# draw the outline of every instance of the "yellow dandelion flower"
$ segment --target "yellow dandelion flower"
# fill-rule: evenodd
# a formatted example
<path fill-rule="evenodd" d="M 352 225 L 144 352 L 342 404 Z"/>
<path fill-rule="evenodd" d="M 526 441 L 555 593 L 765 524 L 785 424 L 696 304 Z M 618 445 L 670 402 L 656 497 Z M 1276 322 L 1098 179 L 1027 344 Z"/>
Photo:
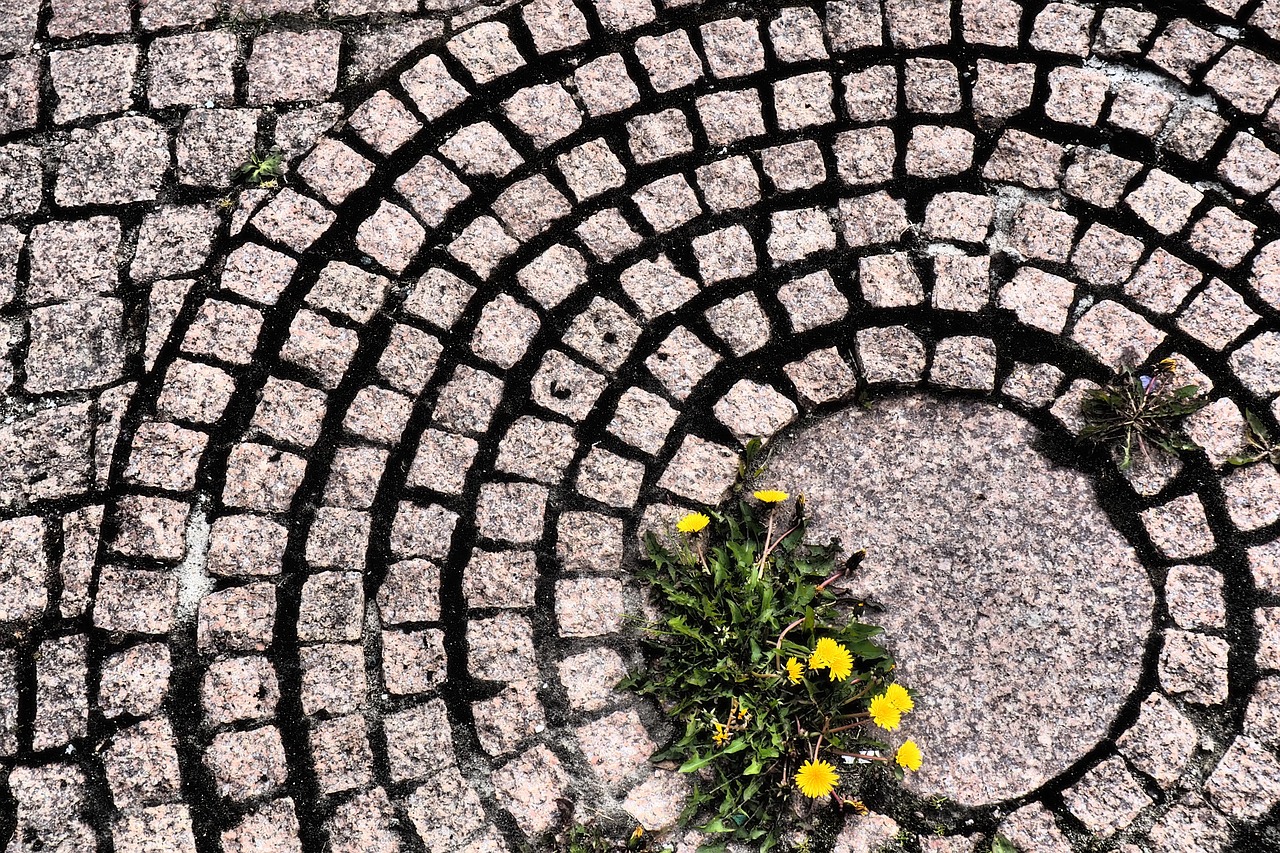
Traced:
<path fill-rule="evenodd" d="M 708 525 L 710 520 L 708 516 L 702 513 L 694 512 L 686 515 L 677 522 L 677 530 L 682 533 L 695 533 L 701 531 Z"/>
<path fill-rule="evenodd" d="M 729 742 L 732 738 L 732 734 L 725 725 L 718 722 L 714 722 L 713 742 L 718 746 L 723 746 Z"/>
<path fill-rule="evenodd" d="M 1172 374 L 1177 372 L 1177 362 L 1173 357 L 1169 357 L 1161 360 L 1158 364 L 1159 367 Z"/>
<path fill-rule="evenodd" d="M 785 666 L 787 677 L 791 684 L 797 684 L 802 680 L 803 674 L 803 667 L 797 658 L 793 656 L 786 661 Z"/>
<path fill-rule="evenodd" d="M 839 775 L 836 771 L 834 766 L 825 761 L 805 761 L 795 774 L 795 782 L 801 793 L 810 798 L 817 798 L 829 795 L 839 782 Z"/>
<path fill-rule="evenodd" d="M 922 763 L 922 754 L 917 744 L 911 740 L 906 740 L 897 750 L 895 759 L 897 764 L 908 770 L 917 771 L 920 767 Z"/>
<path fill-rule="evenodd" d="M 810 662 L 810 667 L 814 669 L 820 669 L 828 667 L 833 656 L 839 656 L 839 650 L 843 648 L 838 642 L 831 638 L 820 638 L 815 645 L 814 652 Z M 814 663 L 813 658 L 816 658 L 819 662 L 816 666 Z"/>
<path fill-rule="evenodd" d="M 886 697 L 901 713 L 906 713 L 912 711 L 914 707 L 914 703 L 907 690 L 897 683 L 889 685 L 885 692 Z"/>
<path fill-rule="evenodd" d="M 887 730 L 895 730 L 900 726 L 901 712 L 883 693 L 872 698 L 869 709 L 873 722 L 878 726 Z"/>
<path fill-rule="evenodd" d="M 852 671 L 852 655 L 846 647 L 838 643 L 833 643 L 834 647 L 826 652 L 824 656 L 826 658 L 829 678 L 833 681 L 842 681 L 848 678 Z"/>
<path fill-rule="evenodd" d="M 863 802 L 857 799 L 848 799 L 844 803 L 858 814 L 861 815 L 867 815 L 869 811 Z"/>
<path fill-rule="evenodd" d="M 754 492 L 754 497 L 758 500 L 764 503 L 778 503 L 786 501 L 790 496 L 787 492 L 776 490 L 758 490 Z"/>

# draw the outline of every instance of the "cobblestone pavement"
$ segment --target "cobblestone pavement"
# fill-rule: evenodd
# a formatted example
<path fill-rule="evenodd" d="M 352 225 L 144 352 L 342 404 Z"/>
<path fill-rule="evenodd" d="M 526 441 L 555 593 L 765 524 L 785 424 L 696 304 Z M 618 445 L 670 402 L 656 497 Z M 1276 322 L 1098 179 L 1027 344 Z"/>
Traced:
<path fill-rule="evenodd" d="M 1249 409 L 1280 434 L 1280 0 L 1084 3 L 1001 0 L 840 0 L 780 3 L 623 0 L 536 0 L 497 7 L 424 0 L 0 0 L 0 836 L 9 852 L 373 853 L 536 849 L 562 798 L 660 830 L 681 810 L 683 780 L 645 760 L 666 733 L 649 708 L 610 688 L 636 658 L 625 620 L 643 609 L 628 572 L 639 532 L 726 494 L 743 440 L 779 435 L 778 477 L 811 493 L 827 527 L 873 547 L 862 579 L 922 696 L 917 735 L 931 765 L 903 791 L 884 791 L 819 849 L 970 853 L 998 829 L 1026 853 L 1280 850 L 1280 472 L 1268 464 L 1232 468 Z M 1074 442 L 1082 391 L 1104 380 L 1128 353 L 1175 358 L 1213 400 L 1189 425 L 1202 450 L 1128 474 Z M 231 172 L 278 145 L 289 172 L 277 187 L 246 188 Z"/>

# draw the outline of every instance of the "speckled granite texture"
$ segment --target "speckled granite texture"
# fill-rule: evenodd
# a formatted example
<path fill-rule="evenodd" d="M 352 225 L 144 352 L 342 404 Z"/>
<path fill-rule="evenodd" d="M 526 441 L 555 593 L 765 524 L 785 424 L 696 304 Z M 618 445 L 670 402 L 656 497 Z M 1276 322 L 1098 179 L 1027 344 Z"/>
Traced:
<path fill-rule="evenodd" d="M 847 539 L 873 545 L 860 590 L 877 602 L 922 700 L 916 724 L 930 748 L 918 779 L 868 795 L 871 816 L 841 818 L 814 837 L 814 851 L 984 852 L 998 830 L 1028 853 L 1260 853 L 1280 848 L 1280 473 L 1267 463 L 1234 470 L 1248 411 L 1280 437 L 1280 4 L 1275 0 L 1091 3 L 1050 0 L 659 0 L 0 0 L 0 841 L 10 850 L 206 853 L 399 853 L 539 850 L 562 797 L 658 835 L 684 804 L 685 780 L 645 759 L 669 735 L 648 706 L 611 689 L 636 654 L 627 619 L 644 608 L 632 576 L 638 533 L 726 495 L 743 441 L 777 435 L 824 451 L 832 417 L 875 428 L 854 442 L 855 474 L 797 483 Z M 1211 403 L 1188 426 L 1201 449 L 1119 473 L 1111 458 L 1077 444 L 1080 397 L 1127 359 L 1174 358 Z M 253 188 L 233 172 L 276 146 L 286 174 Z"/>

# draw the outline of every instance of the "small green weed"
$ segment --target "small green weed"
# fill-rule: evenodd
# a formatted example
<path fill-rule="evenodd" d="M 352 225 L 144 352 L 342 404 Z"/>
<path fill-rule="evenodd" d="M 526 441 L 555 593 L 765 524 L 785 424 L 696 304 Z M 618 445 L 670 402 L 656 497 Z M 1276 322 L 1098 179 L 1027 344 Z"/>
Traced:
<path fill-rule="evenodd" d="M 1245 433 L 1246 448 L 1244 452 L 1228 459 L 1230 463 L 1237 466 L 1249 465 L 1265 459 L 1280 467 L 1280 443 L 1274 442 L 1265 426 L 1253 412 L 1246 410 L 1245 416 L 1246 420 Z"/>
<path fill-rule="evenodd" d="M 638 576 L 651 590 L 663 616 L 641 630 L 649 666 L 624 678 L 620 685 L 653 698 L 684 730 L 652 760 L 679 762 L 679 770 L 692 776 L 694 790 L 680 823 L 695 823 L 713 838 L 702 849 L 715 851 L 734 839 L 770 851 L 823 801 L 860 809 L 855 796 L 859 775 L 874 765 L 888 765 L 897 776 L 920 767 L 920 750 L 909 740 L 895 752 L 873 728 L 897 729 L 901 715 L 914 707 L 909 691 L 893 683 L 893 657 L 872 639 L 882 630 L 848 617 L 855 603 L 840 595 L 835 584 L 861 562 L 861 552 L 837 569 L 838 544 L 816 545 L 805 542 L 807 519 L 803 498 L 792 502 L 784 492 L 761 490 L 749 501 L 742 481 L 728 506 L 685 515 L 672 538 L 646 535 L 647 556 Z M 754 442 L 741 469 L 745 476 L 757 473 Z"/>
<path fill-rule="evenodd" d="M 993 839 L 991 846 L 991 853 L 1020 853 L 1017 847 L 1002 835 L 996 834 Z"/>
<path fill-rule="evenodd" d="M 265 155 L 251 154 L 250 159 L 239 167 L 236 174 L 244 180 L 245 184 L 251 187 L 258 187 L 271 188 L 276 186 L 284 174 L 284 155 L 280 148 L 274 147 Z"/>
<path fill-rule="evenodd" d="M 1194 384 L 1178 386 L 1176 379 L 1176 362 L 1172 359 L 1163 359 L 1149 375 L 1137 373 L 1134 368 L 1124 367 L 1105 387 L 1089 392 L 1080 405 L 1086 424 L 1079 435 L 1098 443 L 1118 446 L 1121 454 L 1121 470 L 1131 467 L 1135 450 L 1148 458 L 1153 447 L 1174 455 L 1197 447 L 1180 430 L 1179 423 L 1182 418 L 1202 408 L 1207 402 L 1197 396 L 1200 388 Z"/>

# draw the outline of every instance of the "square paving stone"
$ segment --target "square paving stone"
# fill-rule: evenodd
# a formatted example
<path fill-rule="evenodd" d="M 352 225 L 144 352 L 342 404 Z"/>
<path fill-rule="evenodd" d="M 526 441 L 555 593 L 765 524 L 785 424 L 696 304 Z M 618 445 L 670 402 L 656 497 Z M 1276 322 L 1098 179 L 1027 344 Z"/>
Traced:
<path fill-rule="evenodd" d="M 400 837 L 396 827 L 399 821 L 383 788 L 376 788 L 358 793 L 335 808 L 332 816 L 324 825 L 329 841 L 330 853 L 395 853 L 399 849 Z"/>
<path fill-rule="evenodd" d="M 123 304 L 117 299 L 100 298 L 59 304 L 36 309 L 31 312 L 26 387 L 32 393 L 78 390 L 110 384 L 122 375 L 124 358 L 123 323 Z"/>
<path fill-rule="evenodd" d="M 1216 277 L 1180 314 L 1177 321 L 1179 327 L 1212 349 L 1220 351 L 1246 332 L 1260 317 L 1250 309 L 1239 294 Z"/>
<path fill-rule="evenodd" d="M 353 401 L 343 422 L 344 431 L 376 443 L 391 445 L 399 441 L 405 429 L 414 404 L 410 398 L 392 391 L 374 386 L 367 386 L 359 391 Z"/>
<path fill-rule="evenodd" d="M 361 510 L 370 508 L 389 455 L 386 450 L 369 447 L 358 446 L 354 447 L 339 447 L 334 456 L 324 494 L 325 505 L 349 509 Z"/>
<path fill-rule="evenodd" d="M 538 148 L 545 148 L 574 133 L 582 124 L 582 113 L 566 90 L 559 84 L 549 83 L 534 85 L 520 90 L 503 102 L 503 111 L 514 125 L 533 141 Z"/>
<path fill-rule="evenodd" d="M 326 232 L 336 219 L 336 215 L 320 202 L 286 188 L 279 192 L 253 216 L 251 223 L 266 239 L 283 244 L 297 252 L 302 252 L 309 248 Z"/>
<path fill-rule="evenodd" d="M 49 58 L 50 74 L 57 97 L 57 105 L 54 111 L 54 121 L 61 124 L 92 116 L 124 111 L 133 105 L 132 93 L 138 61 L 138 48 L 130 43 L 51 52 Z M 17 100 L 24 81 L 16 70 L 20 67 L 10 63 L 5 73 L 6 87 L 11 94 L 11 103 Z M 33 126 L 22 120 L 16 110 L 8 120 L 11 130 L 25 129 L 18 125 Z M 0 118 L 0 127 L 6 121 Z"/>
<path fill-rule="evenodd" d="M 578 446 L 572 425 L 525 416 L 516 420 L 507 431 L 499 444 L 495 468 L 502 472 L 539 481 L 550 485 L 559 481 L 572 459 Z"/>
<path fill-rule="evenodd" d="M 536 0 L 522 8 L 522 16 L 539 53 L 543 54 L 555 52 L 576 46 L 589 38 L 589 33 L 584 16 L 571 0 Z"/>
<path fill-rule="evenodd" d="M 1120 758 L 1111 757 L 1088 771 L 1081 780 L 1065 792 L 1064 796 L 1068 809 L 1092 832 L 1104 837 L 1112 835 L 1128 826 L 1142 810 L 1153 803 Z"/>
<path fill-rule="evenodd" d="M 425 557 L 430 559 L 443 560 L 448 554 L 454 529 L 458 519 L 457 514 L 438 505 L 419 506 L 406 502 L 400 502 L 391 532 L 391 550 L 396 557 Z"/>
<path fill-rule="evenodd" d="M 163 850 L 167 853 L 195 853 L 196 849 L 193 826 L 188 807 L 180 804 L 168 804 L 127 811 L 112 826 L 114 849 L 119 853 L 150 853 L 154 850 Z"/>
<path fill-rule="evenodd" d="M 1117 739 L 1117 748 L 1137 769 L 1153 778 L 1161 788 L 1169 788 L 1178 780 L 1193 758 L 1199 742 L 1198 732 L 1192 722 L 1171 702 L 1159 693 L 1152 693 L 1142 703 L 1137 722 Z"/>
<path fill-rule="evenodd" d="M 302 101 L 320 101 L 329 97 L 336 89 L 341 33 L 327 30 L 313 30 L 301 33 L 285 31 L 270 32 L 256 37 L 246 65 L 248 102 L 255 105 Z"/>
<path fill-rule="evenodd" d="M 712 330 L 736 355 L 741 356 L 758 349 L 770 341 L 771 325 L 754 293 L 748 292 L 709 308 L 705 315 Z"/>
<path fill-rule="evenodd" d="M 472 704 L 478 736 L 482 747 L 489 755 L 496 757 L 514 752 L 522 742 L 545 729 L 546 723 L 543 708 L 537 697 L 537 682 L 527 680 L 509 683 L 502 691 L 490 699 Z"/>
<path fill-rule="evenodd" d="M 463 592 L 469 608 L 499 607 L 506 608 L 525 608 L 534 606 L 535 589 L 538 576 L 536 557 L 532 552 L 516 551 L 487 551 L 475 549 L 463 575 Z"/>
<path fill-rule="evenodd" d="M 215 653 L 231 651 L 264 651 L 270 647 L 274 631 L 276 608 L 276 588 L 268 583 L 255 583 L 247 586 L 230 588 L 207 595 L 200 601 L 197 622 L 197 645 L 201 651 Z"/>
<path fill-rule="evenodd" d="M 141 643 L 106 658 L 102 663 L 97 700 L 98 706 L 106 718 L 114 718 L 126 714 L 142 717 L 150 716 L 159 710 L 168 692 L 172 668 L 169 648 L 161 643 Z"/>
<path fill-rule="evenodd" d="M 1194 267 L 1163 249 L 1157 248 L 1142 265 L 1125 286 L 1125 294 L 1144 307 L 1161 314 L 1172 313 L 1180 306 L 1187 296 L 1203 279 L 1203 275 Z"/>
<path fill-rule="evenodd" d="M 694 84 L 704 76 L 703 62 L 695 51 L 685 30 L 676 30 L 659 36 L 643 36 L 636 40 L 634 48 L 637 57 L 647 72 L 650 84 L 656 92 L 663 93 L 676 90 Z"/>
<path fill-rule="evenodd" d="M 383 721 L 388 747 L 388 760 L 391 779 L 395 782 L 426 779 L 453 766 L 453 744 L 445 703 L 438 698 L 425 703 L 408 707 L 385 716 Z"/>
<path fill-rule="evenodd" d="M 767 440 L 795 419 L 798 414 L 796 406 L 792 401 L 771 387 L 746 380 L 740 380 L 712 407 L 717 419 L 726 425 L 738 440 L 745 445 L 752 438 Z"/>
<path fill-rule="evenodd" d="M 896 116 L 898 101 L 898 73 L 896 67 L 889 65 L 879 65 L 852 73 L 843 78 L 845 111 L 853 121 L 858 122 L 891 120 Z"/>
<path fill-rule="evenodd" d="M 456 768 L 450 767 L 429 776 L 426 782 L 412 791 L 406 800 L 407 811 L 417 835 L 426 849 L 435 850 L 454 849 L 468 837 L 473 837 L 469 845 L 479 853 L 507 850 L 505 842 L 492 843 L 493 829 L 480 838 L 473 838 L 484 823 L 484 807 L 472 786 Z"/>
<path fill-rule="evenodd" d="M 290 380 L 268 377 L 262 392 L 261 399 L 251 422 L 251 427 L 262 432 L 266 436 L 281 443 L 310 446 L 319 438 L 321 425 L 327 405 L 327 397 L 323 392 Z"/>
<path fill-rule="evenodd" d="M 153 110 L 176 106 L 227 106 L 234 103 L 236 96 L 234 69 L 239 57 L 239 40 L 232 32 L 214 31 L 157 38 L 148 49 L 148 100 Z"/>
<path fill-rule="evenodd" d="M 465 30 L 448 42 L 447 48 L 463 65 L 476 83 L 482 85 L 514 71 L 526 63 L 510 37 L 508 28 L 503 24 L 497 22 L 481 23 Z"/>
<path fill-rule="evenodd" d="M 672 396 L 679 400 L 685 399 L 696 385 L 719 363 L 721 357 L 682 325 L 674 330 L 645 362 L 647 368 L 664 386 Z"/>
<path fill-rule="evenodd" d="M 366 785 L 372 781 L 370 769 L 373 759 L 368 740 L 366 722 L 356 714 L 313 723 L 309 736 L 311 756 L 320 790 L 324 794 L 332 794 Z"/>
<path fill-rule="evenodd" d="M 220 217 L 213 208 L 201 205 L 187 206 L 164 206 L 144 217 L 137 236 L 138 244 L 130 270 L 130 276 L 136 281 L 147 281 L 175 276 L 196 271 L 204 265 L 210 254 L 215 233 L 220 223 Z"/>
<path fill-rule="evenodd" d="M 463 489 L 467 473 L 478 451 L 479 444 L 473 439 L 434 429 L 428 429 L 423 433 L 407 479 L 408 484 L 413 487 L 430 489 L 447 494 L 460 494 Z"/>
<path fill-rule="evenodd" d="M 202 304 L 184 339 L 183 350 L 191 354 L 209 356 L 232 365 L 247 365 L 252 359 L 263 320 L 262 313 L 248 306 L 217 300 L 209 299 Z"/>
<path fill-rule="evenodd" d="M 352 330 L 336 326 L 317 313 L 306 310 L 299 310 L 290 325 L 289 336 L 280 351 L 280 358 L 305 368 L 313 372 L 323 388 L 332 389 L 338 385 L 358 347 L 358 335 Z"/>
<path fill-rule="evenodd" d="M 623 550 L 623 525 L 619 519 L 593 512 L 572 511 L 563 513 L 559 518 L 556 545 L 556 556 L 565 571 L 613 572 L 620 566 Z"/>
<path fill-rule="evenodd" d="M 376 597 L 379 613 L 384 624 L 392 625 L 410 622 L 437 621 L 440 615 L 439 601 L 440 569 L 435 563 L 425 560 L 407 560 L 391 565 Z"/>
<path fill-rule="evenodd" d="M 215 790 L 220 796 L 241 801 L 271 794 L 287 781 L 288 774 L 283 747 L 278 729 L 274 726 L 266 726 L 254 730 L 227 732 L 216 735 L 205 752 L 204 761 L 213 778 Z"/>
<path fill-rule="evenodd" d="M 294 495 L 304 476 L 306 464 L 302 457 L 264 445 L 242 442 L 232 449 L 227 460 L 227 477 L 222 496 L 223 503 L 229 507 L 249 509 L 267 513 L 288 511 Z"/>
<path fill-rule="evenodd" d="M 543 744 L 538 744 L 493 773 L 491 779 L 508 812 L 512 814 L 518 826 L 527 834 L 534 835 L 544 832 L 554 823 L 558 808 L 556 803 L 568 786 L 569 779 L 557 756 Z"/>
<path fill-rule="evenodd" d="M 94 625 L 102 630 L 129 633 L 160 635 L 168 633 L 174 625 L 177 596 L 176 581 L 170 573 L 123 569 L 108 566 L 102 569 L 99 580 L 98 593 L 94 609 Z"/>
<path fill-rule="evenodd" d="M 442 632 L 434 629 L 407 631 L 382 631 L 383 661 L 383 679 L 387 692 L 398 695 L 425 693 L 439 685 L 446 677 L 446 659 Z"/>
<path fill-rule="evenodd" d="M 708 66 L 714 76 L 722 79 L 747 75 L 764 68 L 764 49 L 760 40 L 758 21 L 739 18 L 729 18 L 701 25 L 701 33 L 703 46 Z"/>
<path fill-rule="evenodd" d="M 803 359 L 786 365 L 783 369 L 794 385 L 802 405 L 809 408 L 844 398 L 850 395 L 856 388 L 856 375 L 834 347 L 812 352 Z"/>
<path fill-rule="evenodd" d="M 1231 744 L 1206 783 L 1205 789 L 1212 803 L 1227 816 L 1240 820 L 1259 820 L 1280 800 L 1280 763 L 1272 752 L 1257 740 L 1240 735 Z"/>
<path fill-rule="evenodd" d="M 172 801 L 181 798 L 180 781 L 176 743 L 171 725 L 167 720 L 160 718 L 140 722 L 119 732 L 102 752 L 102 760 L 108 785 L 117 808 L 126 809 Z"/>
<path fill-rule="evenodd" d="M 991 339 L 975 336 L 959 336 L 943 339 L 937 342 L 930 372 L 930 381 L 944 386 L 972 390 L 990 390 L 994 388 L 996 365 L 996 345 Z"/>
<path fill-rule="evenodd" d="M 1164 645 L 1159 658 L 1159 675 L 1162 688 L 1168 694 L 1201 705 L 1219 705 L 1226 701 L 1228 693 L 1227 672 L 1229 646 L 1220 638 L 1198 633 L 1167 629 L 1165 633 Z"/>
<path fill-rule="evenodd" d="M 613 688 L 626 672 L 626 665 L 615 650 L 607 648 L 594 648 L 569 656 L 558 662 L 557 667 L 561 682 L 564 686 L 570 707 L 580 711 L 598 711 L 615 702 L 618 696 Z"/>
<path fill-rule="evenodd" d="M 407 324 L 395 324 L 391 329 L 387 343 L 378 361 L 377 370 L 382 379 L 398 390 L 411 395 L 419 395 L 433 377 L 443 346 L 437 338 L 430 334 Z"/>
<path fill-rule="evenodd" d="M 229 253 L 219 282 L 223 288 L 259 303 L 273 305 L 290 282 L 297 267 L 297 261 L 288 256 L 254 243 L 248 243 Z"/>
<path fill-rule="evenodd" d="M 1272 524 L 1280 519 L 1280 472 L 1273 466 L 1265 464 L 1255 464 L 1236 469 L 1223 478 L 1222 485 L 1227 511 L 1234 525 L 1242 531 L 1255 530 Z"/>
<path fill-rule="evenodd" d="M 441 389 L 433 415 L 435 420 L 446 427 L 462 432 L 479 434 L 485 432 L 502 397 L 503 385 L 502 380 L 492 374 L 459 364 L 448 383 Z"/>
<path fill-rule="evenodd" d="M 886 127 L 871 127 L 844 132 L 838 135 L 833 146 L 837 164 L 837 170 L 841 180 L 850 185 L 872 185 L 889 181 L 893 178 L 896 153 L 896 144 L 892 131 Z"/>
<path fill-rule="evenodd" d="M 658 454 L 678 416 L 678 412 L 660 397 L 642 389 L 633 387 L 624 392 L 617 405 L 614 416 L 608 427 L 610 432 L 629 444 L 650 454 Z"/>
<path fill-rule="evenodd" d="M 959 111 L 961 104 L 958 71 L 954 64 L 946 60 L 923 58 L 915 58 L 904 61 L 904 94 L 907 108 L 913 112 L 945 114 Z"/>
<path fill-rule="evenodd" d="M 1235 267 L 1247 256 L 1254 246 L 1255 225 L 1223 207 L 1215 207 L 1203 216 L 1192 228 L 1188 236 L 1188 243 L 1194 250 L 1227 269 Z"/>
<path fill-rule="evenodd" d="M 83 299 L 114 291 L 119 283 L 119 251 L 122 235 L 120 221 L 114 217 L 96 216 L 83 220 L 50 222 L 35 226 L 30 232 L 28 247 L 29 267 L 28 282 L 25 299 L 28 304 Z"/>
<path fill-rule="evenodd" d="M 217 726 L 242 721 L 262 720 L 274 716 L 279 698 L 279 686 L 274 666 L 264 656 L 252 655 L 215 661 L 207 669 L 200 685 L 201 701 L 207 725 Z"/>
<path fill-rule="evenodd" d="M 300 698 L 303 712 L 309 715 L 325 712 L 332 714 L 350 713 L 363 706 L 367 690 L 364 655 L 360 645 L 319 644 L 302 647 L 299 651 L 301 678 Z"/>
<path fill-rule="evenodd" d="M 919 380 L 925 366 L 925 350 L 923 342 L 907 328 L 902 326 L 863 329 L 856 334 L 858 359 L 864 378 L 869 382 L 911 383 Z"/>
<path fill-rule="evenodd" d="M 880 191 L 866 195 L 839 201 L 839 208 L 844 240 L 851 248 L 896 242 L 910 226 L 902 200 L 891 197 L 887 192 Z"/>
<path fill-rule="evenodd" d="M 685 438 L 658 482 L 659 486 L 675 494 L 706 506 L 715 506 L 736 480 L 738 455 L 728 448 L 691 435 Z"/>
<path fill-rule="evenodd" d="M 221 838 L 223 853 L 301 853 L 302 849 L 299 837 L 300 828 L 292 801 L 286 798 L 273 801 L 245 815 L 235 826 L 222 832 Z"/>
<path fill-rule="evenodd" d="M 624 59 L 618 54 L 609 54 L 581 65 L 573 75 L 578 95 L 591 115 L 598 117 L 623 110 L 637 103 L 640 98 L 639 92 L 629 74 Z"/>
<path fill-rule="evenodd" d="M 168 424 L 144 423 L 136 430 L 124 477 L 127 482 L 178 492 L 194 490 L 196 483 L 197 469 L 208 440 L 207 434 Z"/>
<path fill-rule="evenodd" d="M 536 542 L 541 536 L 548 491 L 545 487 L 522 483 L 488 483 L 481 486 L 476 508 L 476 527 L 481 536 L 493 539 L 519 543 Z"/>

